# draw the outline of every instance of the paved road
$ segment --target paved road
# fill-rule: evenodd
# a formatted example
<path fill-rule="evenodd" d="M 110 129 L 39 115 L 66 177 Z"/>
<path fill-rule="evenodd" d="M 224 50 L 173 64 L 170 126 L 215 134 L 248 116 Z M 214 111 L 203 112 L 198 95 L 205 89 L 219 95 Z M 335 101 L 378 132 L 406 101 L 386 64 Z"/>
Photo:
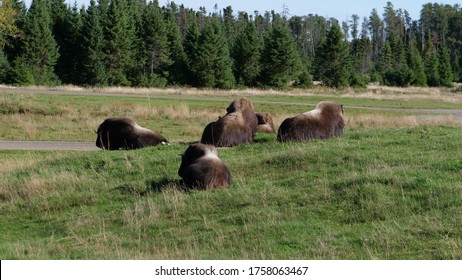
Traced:
<path fill-rule="evenodd" d="M 8 141 L 0 140 L 0 150 L 53 150 L 58 151 L 56 150 L 67 151 L 87 151 L 100 150 L 96 146 L 94 142 L 80 142 L 58 141 Z"/>
<path fill-rule="evenodd" d="M 62 150 L 85 151 L 100 150 L 96 147 L 94 142 L 77 142 L 55 141 L 6 141 L 0 140 L 0 150 Z M 354 106 L 345 106 L 345 108 L 373 110 L 378 111 L 388 111 L 407 112 L 419 114 L 421 118 L 432 119 L 451 118 L 462 121 L 462 109 L 422 109 L 400 108 L 366 107 Z M 124 94 L 100 92 L 76 91 L 64 91 L 42 90 L 14 88 L 0 88 L 0 93 L 31 94 L 71 95 L 96 96 L 132 97 L 145 98 L 148 96 L 146 95 Z M 149 98 L 156 99 L 205 100 L 203 101 L 229 101 L 229 98 L 217 98 L 193 96 L 188 96 L 176 95 L 172 96 L 164 95 L 148 95 Z M 269 101 L 253 101 L 253 103 L 291 105 L 314 105 L 316 104 Z"/>

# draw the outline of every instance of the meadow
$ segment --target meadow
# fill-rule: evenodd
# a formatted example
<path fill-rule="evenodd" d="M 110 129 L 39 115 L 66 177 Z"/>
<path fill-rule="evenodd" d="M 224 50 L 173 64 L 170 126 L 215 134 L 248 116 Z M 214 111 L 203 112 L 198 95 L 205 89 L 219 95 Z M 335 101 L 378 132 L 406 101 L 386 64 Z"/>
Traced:
<path fill-rule="evenodd" d="M 0 151 L 0 259 L 462 259 L 462 121 L 454 118 L 398 109 L 460 109 L 462 95 L 445 90 L 371 88 L 360 92 L 349 90 L 342 92 L 316 89 L 311 92 L 236 91 L 199 91 L 180 89 L 148 92 L 120 89 L 106 90 L 114 96 L 83 95 L 19 94 L 8 92 L 0 93 L 0 140 L 54 140 L 95 141 L 94 131 L 104 118 L 112 116 L 131 116 L 140 124 L 163 134 L 172 144 L 131 151 Z M 177 173 L 181 154 L 190 142 L 198 141 L 205 125 L 223 114 L 234 96 L 246 95 L 254 104 L 255 110 L 271 112 L 277 126 L 287 117 L 310 110 L 321 100 L 335 100 L 345 105 L 345 115 L 348 123 L 343 136 L 325 141 L 310 141 L 302 143 L 276 143 L 276 135 L 256 134 L 255 144 L 219 149 L 219 155 L 228 166 L 233 176 L 233 185 L 230 189 L 208 191 L 182 190 Z"/>

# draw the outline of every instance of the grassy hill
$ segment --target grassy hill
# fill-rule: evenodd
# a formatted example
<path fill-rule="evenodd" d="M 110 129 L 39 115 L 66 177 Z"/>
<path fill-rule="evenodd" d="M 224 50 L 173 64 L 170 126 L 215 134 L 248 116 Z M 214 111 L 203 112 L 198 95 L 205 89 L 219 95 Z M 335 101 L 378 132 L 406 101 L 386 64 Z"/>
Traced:
<path fill-rule="evenodd" d="M 183 122 L 178 125 L 172 138 L 178 141 L 169 146 L 159 146 L 132 151 L 58 152 L 24 151 L 0 151 L 0 259 L 462 259 L 462 140 L 460 126 L 403 122 L 399 125 L 378 128 L 357 109 L 346 113 L 351 120 L 342 137 L 325 141 L 310 141 L 303 143 L 277 143 L 274 135 L 257 134 L 256 144 L 219 149 L 219 155 L 228 166 L 233 176 L 233 185 L 229 189 L 209 191 L 186 191 L 179 188 L 177 171 L 180 164 L 180 155 L 187 147 L 181 140 L 197 140 L 196 129 L 182 131 Z M 4 118 L 43 117 L 35 125 L 46 127 L 43 121 L 56 109 L 72 133 L 78 135 L 78 116 L 105 115 L 101 108 L 110 107 L 119 112 L 120 99 L 98 97 L 84 98 L 72 105 L 67 97 L 42 97 L 16 101 L 29 109 L 29 113 L 2 113 Z M 205 112 L 201 116 L 188 101 L 186 101 L 187 114 L 198 120 L 208 114 L 216 118 L 229 102 L 201 102 Z M 279 105 L 274 107 L 259 107 L 281 117 L 304 106 Z M 166 109 L 164 116 L 151 122 L 162 126 L 167 122 L 176 123 L 176 117 Z M 66 139 L 67 132 L 50 129 L 43 137 L 49 139 Z M 370 114 L 370 118 L 396 118 L 396 113 L 383 112 Z M 6 128 L 2 128 L 6 139 L 18 139 Z M 94 135 L 89 132 L 77 140 L 93 140 Z M 133 109 L 138 100 L 123 101 Z M 12 97 L 4 97 L 4 104 L 12 104 Z M 57 106 L 43 106 L 45 98 Z M 206 120 L 194 125 L 202 127 Z M 356 121 L 361 115 L 363 124 Z M 101 99 L 102 107 L 94 99 Z"/>

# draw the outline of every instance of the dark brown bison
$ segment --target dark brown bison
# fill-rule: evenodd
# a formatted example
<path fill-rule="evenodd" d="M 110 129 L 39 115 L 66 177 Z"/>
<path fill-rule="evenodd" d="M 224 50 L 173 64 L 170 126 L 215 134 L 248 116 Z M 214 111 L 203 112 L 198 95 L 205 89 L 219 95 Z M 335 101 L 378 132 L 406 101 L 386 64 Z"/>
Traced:
<path fill-rule="evenodd" d="M 208 124 L 205 128 L 200 142 L 206 144 L 210 144 L 219 147 L 230 147 L 248 143 L 253 143 L 253 136 L 255 135 L 257 124 L 257 120 L 252 103 L 247 98 L 241 97 L 234 100 L 227 109 L 227 114 L 216 121 Z"/>
<path fill-rule="evenodd" d="M 182 161 L 178 173 L 182 179 L 184 184 L 189 188 L 206 189 L 222 188 L 230 186 L 232 182 L 231 175 L 227 167 L 218 156 L 216 147 L 215 146 L 198 143 L 196 144 L 190 145 L 182 155 Z"/>
<path fill-rule="evenodd" d="M 277 133 L 276 132 L 273 121 L 272 117 L 269 113 L 265 112 L 257 112 L 256 115 L 258 123 L 257 124 L 257 132 L 273 134 Z"/>
<path fill-rule="evenodd" d="M 107 118 L 99 126 L 97 132 L 96 146 L 102 149 L 112 150 L 127 149 L 136 149 L 156 145 L 162 143 L 166 144 L 169 142 L 160 134 L 140 126 L 133 120 L 129 118 Z"/>
<path fill-rule="evenodd" d="M 293 117 L 285 119 L 280 126 L 278 132 L 277 139 L 279 142 L 292 141 L 302 141 L 310 139 L 325 139 L 336 136 L 341 136 L 343 133 L 344 123 L 343 110 L 343 106 L 335 102 L 323 101 L 317 104 L 315 109 Z"/>

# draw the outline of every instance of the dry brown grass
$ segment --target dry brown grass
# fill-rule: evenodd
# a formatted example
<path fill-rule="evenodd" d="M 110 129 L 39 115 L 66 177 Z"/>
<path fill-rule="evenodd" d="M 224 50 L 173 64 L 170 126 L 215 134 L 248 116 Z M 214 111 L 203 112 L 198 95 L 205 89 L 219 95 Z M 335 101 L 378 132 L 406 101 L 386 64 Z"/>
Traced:
<path fill-rule="evenodd" d="M 378 128 L 376 127 L 385 128 L 414 127 L 416 126 L 425 125 L 435 126 L 440 125 L 446 125 L 456 127 L 462 127 L 462 122 L 455 119 L 450 116 L 428 116 L 420 115 L 398 116 L 394 116 L 384 115 L 377 113 L 370 114 L 363 114 L 357 115 L 349 119 L 349 122 L 347 123 L 347 127 L 354 128 L 364 127 L 365 128 Z"/>

